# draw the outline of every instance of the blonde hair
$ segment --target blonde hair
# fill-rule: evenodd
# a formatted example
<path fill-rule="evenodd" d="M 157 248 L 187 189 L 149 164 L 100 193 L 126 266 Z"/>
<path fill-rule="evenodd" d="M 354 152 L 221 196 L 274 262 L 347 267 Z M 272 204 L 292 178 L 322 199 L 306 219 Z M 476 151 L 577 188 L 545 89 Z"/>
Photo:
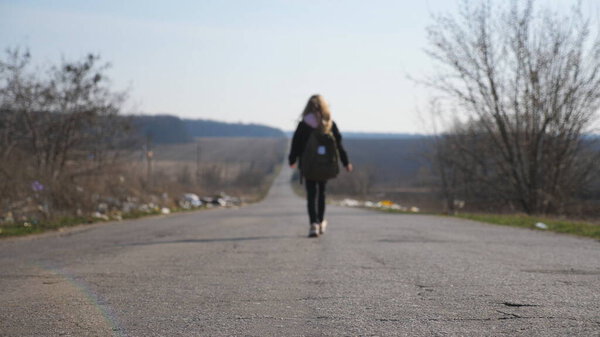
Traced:
<path fill-rule="evenodd" d="M 304 110 L 302 114 L 303 119 L 307 115 L 312 113 L 316 116 L 319 121 L 319 128 L 322 132 L 327 133 L 331 131 L 333 123 L 331 116 L 331 112 L 328 104 L 322 96 L 317 94 L 310 97 Z"/>

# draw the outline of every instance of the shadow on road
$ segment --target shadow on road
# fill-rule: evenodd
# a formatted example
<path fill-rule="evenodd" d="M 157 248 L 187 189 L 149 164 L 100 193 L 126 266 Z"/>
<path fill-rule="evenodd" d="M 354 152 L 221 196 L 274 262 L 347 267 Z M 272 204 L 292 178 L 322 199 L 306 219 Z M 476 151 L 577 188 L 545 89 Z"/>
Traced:
<path fill-rule="evenodd" d="M 145 246 L 156 245 L 169 244 L 192 243 L 201 243 L 224 242 L 236 242 L 245 241 L 268 240 L 278 239 L 293 238 L 297 238 L 293 236 L 259 236 L 257 237 L 243 237 L 221 238 L 193 239 L 176 240 L 166 241 L 145 242 L 137 243 L 122 244 L 122 246 Z"/>

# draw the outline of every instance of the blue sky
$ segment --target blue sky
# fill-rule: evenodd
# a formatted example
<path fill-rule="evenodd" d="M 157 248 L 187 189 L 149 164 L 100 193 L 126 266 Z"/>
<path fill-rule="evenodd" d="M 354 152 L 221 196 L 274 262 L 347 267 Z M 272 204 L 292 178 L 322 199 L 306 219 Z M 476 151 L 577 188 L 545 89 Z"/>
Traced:
<path fill-rule="evenodd" d="M 0 0 L 0 47 L 28 46 L 37 64 L 54 64 L 62 58 L 77 59 L 90 52 L 97 53 L 113 65 L 109 72 L 115 88 L 130 88 L 129 111 L 149 113 L 168 113 L 184 117 L 262 123 L 288 130 L 293 128 L 309 96 L 320 92 L 331 104 L 334 117 L 342 131 L 426 133 L 417 109 L 425 109 L 426 90 L 415 85 L 406 75 L 418 77 L 432 67 L 423 50 L 426 45 L 425 27 L 430 23 L 430 12 L 454 10 L 457 2 L 448 0 L 409 1 L 405 0 L 342 1 L 338 0 L 269 0 L 247 1 L 210 0 L 160 1 Z M 545 0 L 556 4 L 560 0 Z"/>

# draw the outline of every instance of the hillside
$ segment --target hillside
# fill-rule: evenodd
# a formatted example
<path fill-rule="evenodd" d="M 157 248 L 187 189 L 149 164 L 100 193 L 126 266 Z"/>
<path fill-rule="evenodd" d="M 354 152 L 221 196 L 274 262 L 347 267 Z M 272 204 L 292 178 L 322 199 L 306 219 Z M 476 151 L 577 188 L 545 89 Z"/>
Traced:
<path fill-rule="evenodd" d="M 263 125 L 257 124 L 229 123 L 209 120 L 195 119 L 182 119 L 183 122 L 189 135 L 193 137 L 238 137 L 261 138 L 282 138 L 286 136 L 283 131 L 279 129 Z"/>
<path fill-rule="evenodd" d="M 192 141 L 193 139 L 187 130 L 185 125 L 181 119 L 177 117 L 168 115 L 157 115 L 155 116 L 143 115 L 132 117 L 132 125 L 139 135 L 139 136 L 156 144 L 168 144 L 187 143 Z"/>
<path fill-rule="evenodd" d="M 258 124 L 229 123 L 209 120 L 195 119 L 182 119 L 178 117 L 170 115 L 139 115 L 135 116 L 131 116 L 131 123 L 140 138 L 149 140 L 155 144 L 177 144 L 193 142 L 194 138 L 221 137 L 267 138 L 282 138 L 286 137 L 283 131 L 276 128 Z"/>

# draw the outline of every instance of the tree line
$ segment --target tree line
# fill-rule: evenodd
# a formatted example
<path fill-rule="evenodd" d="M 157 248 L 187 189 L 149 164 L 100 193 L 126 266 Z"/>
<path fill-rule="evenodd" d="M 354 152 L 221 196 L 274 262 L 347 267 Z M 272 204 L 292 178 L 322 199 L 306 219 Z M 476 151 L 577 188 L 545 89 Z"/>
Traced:
<path fill-rule="evenodd" d="M 284 138 L 286 134 L 281 130 L 276 128 L 258 124 L 229 123 L 217 121 L 198 119 L 185 119 L 170 115 L 137 115 L 131 117 L 132 123 L 139 134 L 149 140 L 156 144 L 165 144 L 188 143 L 199 137 L 238 137 L 261 138 Z"/>

